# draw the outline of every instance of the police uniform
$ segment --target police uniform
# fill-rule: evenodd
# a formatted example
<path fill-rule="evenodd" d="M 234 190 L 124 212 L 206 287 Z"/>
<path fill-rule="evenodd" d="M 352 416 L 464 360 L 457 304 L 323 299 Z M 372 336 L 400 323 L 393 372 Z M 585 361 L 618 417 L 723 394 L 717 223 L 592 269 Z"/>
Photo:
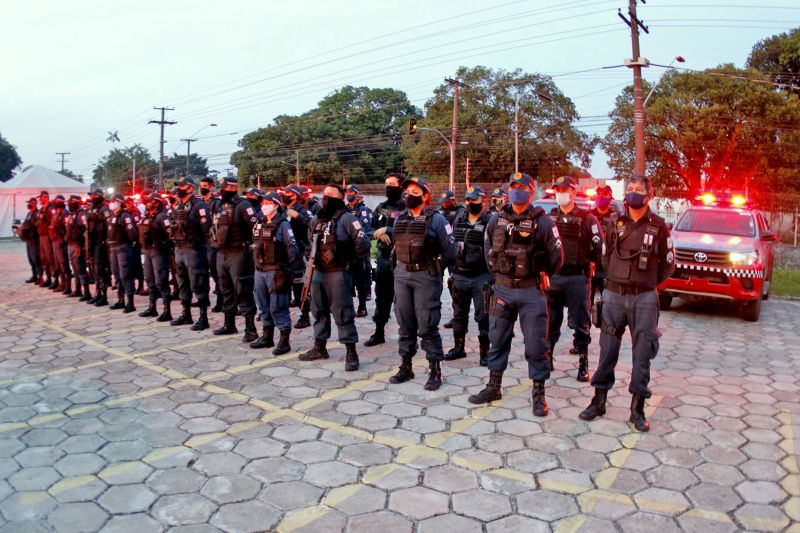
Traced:
<path fill-rule="evenodd" d="M 492 190 L 491 198 L 492 212 L 497 212 L 501 211 L 504 206 L 507 205 L 507 198 L 505 189 L 502 187 L 497 187 Z"/>
<path fill-rule="evenodd" d="M 303 290 L 303 277 L 309 249 L 309 225 L 313 216 L 312 212 L 301 203 L 300 199 L 306 188 L 298 185 L 290 185 L 284 190 L 293 194 L 295 198 L 294 203 L 288 204 L 285 196 L 283 202 L 286 208 L 296 212 L 297 216 L 289 219 L 298 246 L 299 256 L 290 267 L 292 274 L 292 283 L 293 299 L 289 307 L 300 307 L 300 316 L 294 326 L 295 330 L 310 327 L 310 300 L 301 303 L 301 297 Z"/>
<path fill-rule="evenodd" d="M 652 394 L 648 387 L 650 379 L 650 361 L 657 355 L 659 348 L 659 334 L 658 330 L 659 306 L 656 287 L 670 276 L 674 269 L 674 251 L 669 229 L 664 220 L 648 209 L 638 221 L 633 221 L 628 212 L 612 217 L 605 243 L 606 247 L 603 260 L 607 278 L 603 294 L 599 365 L 591 381 L 595 389 L 595 395 L 590 406 L 579 416 L 586 421 L 604 415 L 607 392 L 615 383 L 615 369 L 625 328 L 629 328 L 632 340 L 632 372 L 628 390 L 632 395 L 630 420 L 638 431 L 647 431 L 649 427 L 644 415 L 644 402 Z"/>
<path fill-rule="evenodd" d="M 36 202 L 36 198 L 30 198 L 28 202 L 34 204 L 34 208 L 28 210 L 25 218 L 19 228 L 18 232 L 20 237 L 26 244 L 27 257 L 32 271 L 32 276 L 26 282 L 39 284 L 43 283 L 42 277 L 43 273 L 40 251 L 38 228 L 39 210 L 35 208 Z"/>
<path fill-rule="evenodd" d="M 440 206 L 439 211 L 445 218 L 452 228 L 457 217 L 463 214 L 467 210 L 464 206 L 454 202 L 452 205 L 446 207 L 443 205 Z M 445 190 L 440 196 L 439 200 L 442 205 L 454 199 L 456 194 L 451 190 Z"/>
<path fill-rule="evenodd" d="M 235 318 L 238 310 L 245 318 L 245 333 L 242 342 L 253 342 L 258 336 L 255 326 L 254 273 L 253 257 L 251 247 L 253 227 L 258 219 L 255 209 L 249 201 L 234 193 L 230 198 L 226 198 L 223 191 L 221 210 L 214 218 L 216 242 L 219 252 L 217 258 L 217 268 L 220 284 L 224 322 L 223 326 L 213 331 L 217 336 L 237 333 Z M 236 178 L 220 178 L 221 185 L 236 184 Z"/>
<path fill-rule="evenodd" d="M 214 306 L 211 310 L 214 312 L 222 312 L 222 301 L 217 270 L 217 258 L 218 252 L 213 234 L 209 232 L 205 246 L 207 262 L 209 269 L 210 279 L 214 281 L 214 293 L 216 296 L 216 301 Z M 210 192 L 202 197 L 208 207 L 210 215 L 212 218 L 221 210 L 221 202 L 219 198 Z"/>
<path fill-rule="evenodd" d="M 335 213 L 329 204 L 324 206 L 312 220 L 309 227 L 309 238 L 313 252 L 308 261 L 314 261 L 314 270 L 310 289 L 315 347 L 301 355 L 299 359 L 308 361 L 329 358 L 326 345 L 331 335 L 331 320 L 335 321 L 338 331 L 338 339 L 346 348 L 345 369 L 349 371 L 358 370 L 359 364 L 355 344 L 358 340 L 358 333 L 354 322 L 355 312 L 352 293 L 354 281 L 350 271 L 355 260 L 365 260 L 370 252 L 370 239 L 358 220 L 345 208 L 343 201 Z M 336 198 L 326 197 L 326 202 L 330 202 Z"/>
<path fill-rule="evenodd" d="M 40 249 L 40 257 L 43 269 L 46 276 L 46 281 L 40 286 L 45 287 L 50 287 L 53 282 L 52 276 L 55 274 L 55 268 L 52 247 L 52 243 L 50 237 L 50 226 L 55 215 L 55 209 L 48 196 L 48 202 L 41 206 L 38 221 L 38 230 Z M 47 195 L 47 191 L 42 191 L 40 196 Z"/>
<path fill-rule="evenodd" d="M 437 390 L 441 384 L 440 362 L 444 359 L 441 336 L 438 329 L 441 316 L 441 298 L 444 269 L 455 261 L 458 249 L 453 236 L 452 228 L 445 217 L 435 209 L 424 207 L 418 216 L 414 216 L 408 208 L 402 211 L 397 218 L 393 228 L 394 252 L 397 265 L 394 274 L 395 288 L 395 314 L 398 326 L 401 365 L 397 374 L 389 380 L 395 384 L 414 378 L 411 368 L 412 359 L 416 352 L 418 337 L 430 366 L 429 379 L 425 386 L 426 390 Z M 404 190 L 415 183 L 429 194 L 429 188 L 422 178 L 414 177 L 403 181 Z"/>
<path fill-rule="evenodd" d="M 135 311 L 134 302 L 135 289 L 134 284 L 134 265 L 133 244 L 138 241 L 138 230 L 131 214 L 126 210 L 123 195 L 117 194 L 112 197 L 112 202 L 120 202 L 120 208 L 111 214 L 108 224 L 108 238 L 109 256 L 118 294 L 118 301 L 109 308 L 114 309 L 123 309 L 127 313 Z"/>
<path fill-rule="evenodd" d="M 292 327 L 289 302 L 292 286 L 292 275 L 290 267 L 298 258 L 299 252 L 291 225 L 282 210 L 277 207 L 280 203 L 280 199 L 276 193 L 271 193 L 265 196 L 265 202 L 271 202 L 277 206 L 271 221 L 267 219 L 265 214 L 253 227 L 253 234 L 255 270 L 255 298 L 259 308 L 263 331 L 262 336 L 249 345 L 253 348 L 274 347 L 274 331 L 277 326 L 280 336 L 278 345 L 273 351 L 273 355 L 281 355 L 290 352 L 289 340 Z"/>
<path fill-rule="evenodd" d="M 170 308 L 171 294 L 169 282 L 169 266 L 170 240 L 169 236 L 170 224 L 169 215 L 158 195 L 152 194 L 147 200 L 148 204 L 158 202 L 158 207 L 152 210 L 149 205 L 139 225 L 139 239 L 144 256 L 144 262 L 143 269 L 148 291 L 149 305 L 147 310 L 138 315 L 144 317 L 158 317 L 158 321 L 164 322 L 172 320 Z M 163 303 L 163 310 L 161 315 L 157 314 L 156 303 L 160 298 Z"/>
<path fill-rule="evenodd" d="M 133 279 L 138 283 L 135 287 L 135 294 L 142 295 L 145 289 L 144 273 L 142 255 L 142 248 L 141 244 L 138 240 L 132 244 L 132 253 Z M 126 206 L 127 210 L 132 217 L 137 228 L 141 222 L 142 218 L 142 214 L 132 198 Z"/>
<path fill-rule="evenodd" d="M 68 211 L 66 209 L 64 197 L 58 194 L 52 203 L 55 208 L 55 213 L 51 220 L 49 232 L 52 247 L 53 261 L 54 267 L 60 282 L 54 287 L 50 287 L 55 291 L 68 295 L 72 294 L 71 287 L 72 274 L 70 266 L 66 239 Z"/>
<path fill-rule="evenodd" d="M 87 301 L 91 299 L 89 288 L 89 278 L 87 270 L 86 253 L 86 234 L 88 227 L 88 213 L 82 204 L 79 196 L 70 196 L 69 201 L 70 213 L 67 222 L 67 233 L 66 237 L 70 262 L 76 281 L 75 289 L 72 296 L 80 297 L 80 301 Z"/>
<path fill-rule="evenodd" d="M 615 204 L 611 203 L 605 213 L 600 212 L 598 205 L 591 211 L 597 220 L 605 235 L 609 230 L 610 218 L 614 215 L 619 216 L 619 211 Z M 605 279 L 605 272 L 601 261 L 595 264 L 595 272 L 592 280 L 591 295 L 591 301 L 595 302 L 597 291 L 602 293 Z M 605 186 L 610 191 L 610 187 Z"/>
<path fill-rule="evenodd" d="M 90 192 L 92 206 L 89 212 L 89 218 L 87 234 L 87 257 L 91 258 L 92 270 L 95 286 L 95 297 L 86 302 L 98 306 L 108 305 L 107 290 L 110 279 L 110 263 L 107 244 L 108 226 L 112 211 L 105 204 L 103 194 L 100 188 Z"/>
<path fill-rule="evenodd" d="M 366 302 L 371 292 L 372 280 L 372 267 L 371 258 L 357 260 L 353 265 L 353 274 L 355 287 L 358 299 L 358 307 L 356 311 L 356 317 L 367 317 Z M 357 197 L 361 194 L 359 189 L 354 185 L 349 185 L 345 191 L 349 211 L 359 222 L 362 228 L 372 241 L 373 234 L 373 212 Z M 352 195 L 353 204 L 349 203 Z"/>

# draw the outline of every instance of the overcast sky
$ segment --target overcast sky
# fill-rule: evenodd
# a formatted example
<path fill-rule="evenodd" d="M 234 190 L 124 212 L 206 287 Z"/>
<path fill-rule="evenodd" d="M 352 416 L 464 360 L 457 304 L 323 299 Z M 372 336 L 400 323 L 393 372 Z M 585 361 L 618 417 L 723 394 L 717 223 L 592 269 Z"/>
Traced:
<path fill-rule="evenodd" d="M 5 0 L 2 10 L 3 81 L 0 87 L 0 133 L 17 148 L 24 165 L 39 164 L 58 170 L 55 152 L 69 151 L 67 167 L 78 174 L 88 174 L 110 147 L 108 132 L 118 130 L 122 146 L 139 143 L 158 155 L 158 126 L 146 124 L 159 116 L 152 106 L 174 106 L 166 117 L 179 123 L 167 128 L 167 152 L 186 153 L 181 137 L 199 137 L 192 149 L 209 158 L 210 167 L 224 171 L 242 134 L 269 123 L 278 114 L 297 114 L 312 108 L 322 97 L 345 84 L 400 88 L 420 108 L 445 76 L 452 76 L 458 66 L 478 65 L 551 74 L 563 92 L 575 102 L 583 118 L 578 126 L 585 131 L 603 135 L 616 95 L 632 78 L 627 68 L 557 76 L 564 73 L 618 64 L 631 55 L 629 30 L 616 14 L 627 1 L 477 0 L 292 0 L 227 0 L 223 2 L 176 0 L 30 0 L 26 2 Z M 641 39 L 642 55 L 655 63 L 668 64 L 677 54 L 686 58 L 685 67 L 701 69 L 728 62 L 742 65 L 755 41 L 800 25 L 800 4 L 795 0 L 651 0 L 638 11 L 652 32 Z M 599 177 L 610 177 L 603 154 L 597 154 L 591 169 Z M 645 71 L 646 79 L 655 80 L 664 70 L 652 67 Z"/>

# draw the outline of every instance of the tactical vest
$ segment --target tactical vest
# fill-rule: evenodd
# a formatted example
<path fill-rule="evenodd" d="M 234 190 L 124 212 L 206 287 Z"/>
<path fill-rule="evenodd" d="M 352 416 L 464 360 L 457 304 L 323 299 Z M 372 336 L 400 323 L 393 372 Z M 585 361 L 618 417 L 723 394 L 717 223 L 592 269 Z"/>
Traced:
<path fill-rule="evenodd" d="M 538 225 L 538 217 L 544 215 L 544 209 L 536 208 L 532 211 L 528 210 L 524 217 L 515 221 L 506 209 L 501 211 L 492 235 L 492 272 L 517 279 L 532 279 L 540 272 L 546 270 L 546 265 L 537 263 L 536 259 L 539 255 L 535 249 L 539 244 L 536 240 L 536 233 Z"/>
<path fill-rule="evenodd" d="M 108 241 L 121 244 L 127 244 L 131 242 L 131 240 L 127 230 L 125 219 L 122 215 L 126 214 L 131 215 L 124 209 L 117 215 L 113 215 L 109 221 Z"/>
<path fill-rule="evenodd" d="M 185 242 L 190 240 L 190 226 L 189 215 L 194 205 L 194 200 L 192 197 L 187 203 L 177 202 L 176 203 L 173 208 L 172 215 L 173 219 L 172 230 L 172 239 L 177 242 Z"/>
<path fill-rule="evenodd" d="M 94 246 L 100 244 L 104 244 L 107 240 L 108 228 L 106 224 L 106 218 L 104 213 L 106 208 L 104 205 L 98 208 L 94 206 L 89 213 L 88 222 L 88 226 L 90 245 Z"/>
<path fill-rule="evenodd" d="M 86 228 L 78 224 L 77 222 L 81 215 L 81 214 L 86 215 L 86 211 L 84 209 L 80 209 L 69 215 L 67 229 L 67 240 L 69 243 L 84 244 Z"/>
<path fill-rule="evenodd" d="M 38 237 L 38 234 L 36 228 L 37 223 L 38 211 L 29 211 L 20 227 L 20 237 L 25 241 L 32 240 Z"/>
<path fill-rule="evenodd" d="M 355 258 L 355 246 L 352 240 L 340 241 L 336 239 L 339 219 L 347 211 L 343 209 L 334 215 L 332 219 L 328 221 L 322 220 L 318 218 L 313 230 L 313 234 L 317 240 L 317 253 L 315 259 L 315 264 L 321 272 L 332 272 L 345 270 Z"/>
<path fill-rule="evenodd" d="M 66 221 L 67 215 L 62 211 L 60 214 L 57 209 L 55 215 L 52 219 L 51 231 L 50 235 L 52 240 L 60 241 L 64 240 L 67 232 Z"/>
<path fill-rule="evenodd" d="M 393 228 L 396 219 L 401 209 L 400 205 L 392 206 L 385 202 L 378 206 L 378 208 L 373 214 L 373 227 L 376 229 L 384 227 L 388 227 Z M 378 239 L 377 244 L 378 252 L 386 259 L 390 258 L 392 248 L 392 244 L 386 244 L 382 241 Z"/>
<path fill-rule="evenodd" d="M 164 211 L 159 211 L 155 213 L 151 213 L 148 211 L 138 225 L 139 241 L 144 249 L 151 249 L 155 248 L 162 249 L 166 248 L 168 244 L 168 239 L 163 229 L 158 227 L 154 224 L 159 215 Z"/>
<path fill-rule="evenodd" d="M 445 208 L 440 209 L 441 214 L 443 215 L 451 226 L 453 226 L 455 222 L 457 216 L 461 210 L 458 205 L 448 209 L 443 209 Z"/>
<path fill-rule="evenodd" d="M 54 209 L 51 203 L 49 203 L 40 210 L 40 214 L 38 224 L 38 232 L 40 236 L 49 236 L 49 227 L 51 224 L 52 218 L 54 214 Z"/>
<path fill-rule="evenodd" d="M 393 231 L 395 242 L 395 253 L 398 262 L 406 264 L 425 264 L 430 263 L 441 254 L 437 240 L 429 236 L 429 227 L 435 211 L 431 209 L 425 209 L 420 215 L 415 217 L 408 211 L 399 215 L 394 224 Z"/>
<path fill-rule="evenodd" d="M 236 224 L 234 218 L 235 212 L 239 204 L 246 200 L 236 195 L 230 203 L 223 203 L 220 211 L 217 216 L 216 231 L 216 243 L 218 248 L 223 249 L 239 248 L 243 247 L 245 243 L 249 241 L 248 237 L 244 232 L 241 224 Z"/>
<path fill-rule="evenodd" d="M 576 206 L 569 214 L 564 214 L 559 208 L 555 208 L 551 213 L 551 218 L 557 226 L 562 243 L 564 259 L 563 263 L 565 266 L 574 265 L 583 265 L 589 261 L 589 251 L 590 243 L 585 239 L 584 230 L 584 217 L 587 213 Z"/>
<path fill-rule="evenodd" d="M 286 222 L 286 218 L 280 215 L 276 215 L 271 222 L 259 222 L 253 227 L 254 255 L 255 264 L 258 270 L 263 271 L 274 270 L 288 266 L 288 254 L 285 243 L 277 241 L 278 231 L 282 223 Z"/>
<path fill-rule="evenodd" d="M 630 226 L 634 223 L 626 218 L 622 220 L 615 214 L 610 219 L 609 230 L 613 232 L 608 262 L 607 278 L 617 283 L 648 288 L 656 288 L 658 276 L 658 265 L 656 243 L 661 226 L 656 216 L 650 212 L 646 223 L 636 228 L 632 234 Z"/>
<path fill-rule="evenodd" d="M 479 217 L 474 226 L 469 221 L 466 211 L 456 218 L 454 229 L 454 237 L 457 242 L 464 242 L 463 250 L 459 254 L 455 263 L 455 271 L 460 274 L 471 276 L 476 276 L 484 273 L 488 271 L 485 259 L 484 250 L 484 241 L 485 229 L 490 217 L 486 212 L 482 213 Z"/>

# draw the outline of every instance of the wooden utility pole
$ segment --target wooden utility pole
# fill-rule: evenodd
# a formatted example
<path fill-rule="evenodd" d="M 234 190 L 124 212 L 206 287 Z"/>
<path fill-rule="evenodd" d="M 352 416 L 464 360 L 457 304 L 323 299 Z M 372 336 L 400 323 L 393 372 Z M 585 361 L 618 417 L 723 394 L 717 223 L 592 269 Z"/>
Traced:
<path fill-rule="evenodd" d="M 187 145 L 186 168 L 185 173 L 187 177 L 190 175 L 190 161 L 191 147 L 191 143 L 197 140 L 198 139 L 185 138 L 187 139 L 181 139 L 181 141 L 186 141 Z"/>
<path fill-rule="evenodd" d="M 177 123 L 176 121 L 165 121 L 165 112 L 168 111 L 174 110 L 174 108 L 168 107 L 154 107 L 154 109 L 161 111 L 161 120 L 151 120 L 147 123 L 154 123 L 160 125 L 160 151 L 158 175 L 158 188 L 162 191 L 165 189 L 163 164 L 164 160 L 164 146 L 165 142 L 164 137 L 164 125 L 173 125 Z"/>
<path fill-rule="evenodd" d="M 645 172 L 645 123 L 644 96 L 642 84 L 642 68 L 649 66 L 649 62 L 640 55 L 639 36 L 639 28 L 649 35 L 649 30 L 639 19 L 637 15 L 637 0 L 629 0 L 628 14 L 630 19 L 626 18 L 620 11 L 618 15 L 631 28 L 632 58 L 625 61 L 626 66 L 633 69 L 634 101 L 634 127 L 635 157 L 634 174 L 644 176 Z"/>
<path fill-rule="evenodd" d="M 68 160 L 65 160 L 65 155 L 68 155 L 72 153 L 68 152 L 55 152 L 57 153 L 55 154 L 60 156 L 61 172 L 63 173 L 65 169 L 65 162 L 68 162 Z"/>
<path fill-rule="evenodd" d="M 453 122 L 452 123 L 452 133 L 450 145 L 450 162 L 449 185 L 449 190 L 454 190 L 454 186 L 456 170 L 457 143 L 458 115 L 458 107 L 459 87 L 463 86 L 470 89 L 470 86 L 458 80 L 450 78 L 445 78 L 445 81 L 451 84 L 454 88 Z"/>

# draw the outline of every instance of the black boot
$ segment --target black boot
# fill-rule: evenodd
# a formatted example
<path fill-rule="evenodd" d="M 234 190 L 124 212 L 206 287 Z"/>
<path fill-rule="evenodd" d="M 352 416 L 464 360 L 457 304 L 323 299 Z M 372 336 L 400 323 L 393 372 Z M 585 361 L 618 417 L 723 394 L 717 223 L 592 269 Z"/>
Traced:
<path fill-rule="evenodd" d="M 443 328 L 448 329 L 452 329 L 453 325 L 453 319 L 451 319 L 443 325 Z"/>
<path fill-rule="evenodd" d="M 229 335 L 238 333 L 235 323 L 235 312 L 231 313 L 226 313 L 224 316 L 224 321 L 223 326 L 214 330 L 213 333 L 215 335 Z"/>
<path fill-rule="evenodd" d="M 243 337 L 241 342 L 249 343 L 255 341 L 258 337 L 257 330 L 255 324 L 255 315 L 245 315 L 245 328 Z"/>
<path fill-rule="evenodd" d="M 329 354 L 326 348 L 326 340 L 315 339 L 314 347 L 311 349 L 301 354 L 298 359 L 302 361 L 312 361 L 322 359 L 329 359 Z"/>
<path fill-rule="evenodd" d="M 302 306 L 300 318 L 297 321 L 294 326 L 295 329 L 302 329 L 306 328 L 310 326 L 309 312 L 307 304 Z"/>
<path fill-rule="evenodd" d="M 272 353 L 277 356 L 285 354 L 291 352 L 291 347 L 289 343 L 291 328 L 286 330 L 281 330 L 279 339 L 278 344 L 275 348 Z"/>
<path fill-rule="evenodd" d="M 25 280 L 25 283 L 32 283 L 36 282 L 38 278 L 37 277 L 36 275 L 32 275 L 31 277 Z"/>
<path fill-rule="evenodd" d="M 441 366 L 439 361 L 429 361 L 429 377 L 424 387 L 425 390 L 434 391 L 439 389 L 442 384 Z"/>
<path fill-rule="evenodd" d="M 589 406 L 579 414 L 579 419 L 586 421 L 590 421 L 602 416 L 606 413 L 606 408 L 607 390 L 595 388 L 595 394 Z"/>
<path fill-rule="evenodd" d="M 70 297 L 81 298 L 83 295 L 81 288 L 81 285 L 77 278 L 75 280 L 75 290 L 71 291 L 71 292 L 68 296 Z"/>
<path fill-rule="evenodd" d="M 71 286 L 72 286 L 72 279 L 68 276 L 64 284 L 65 286 L 63 290 L 62 294 L 66 296 L 71 296 L 73 293 Z"/>
<path fill-rule="evenodd" d="M 127 314 L 128 313 L 134 312 L 136 309 L 134 305 L 134 295 L 130 294 L 132 295 L 126 295 L 125 300 L 126 301 L 125 306 L 123 312 Z"/>
<path fill-rule="evenodd" d="M 59 292 L 63 291 L 64 287 L 63 282 L 60 276 L 56 274 L 50 287 L 50 289 L 54 292 Z"/>
<path fill-rule="evenodd" d="M 90 289 L 88 284 L 84 284 L 83 287 L 83 293 L 79 300 L 79 301 L 84 302 L 90 302 L 93 297 L 92 297 Z"/>
<path fill-rule="evenodd" d="M 502 394 L 501 387 L 503 372 L 499 371 L 490 371 L 489 381 L 484 389 L 478 393 L 469 397 L 468 402 L 475 404 L 483 404 L 502 399 Z"/>
<path fill-rule="evenodd" d="M 549 364 L 549 369 L 552 373 L 555 369 L 554 364 L 554 352 L 555 344 L 551 343 L 550 344 L 550 348 L 548 352 Z"/>
<path fill-rule="evenodd" d="M 346 343 L 345 371 L 357 371 L 359 368 L 359 360 L 357 352 L 355 343 Z"/>
<path fill-rule="evenodd" d="M 490 342 L 488 336 L 479 336 L 480 356 L 479 363 L 480 361 L 480 366 L 488 366 L 488 352 L 490 348 Z"/>
<path fill-rule="evenodd" d="M 217 313 L 222 311 L 222 300 L 221 296 L 217 293 L 215 304 L 211 310 L 212 312 Z"/>
<path fill-rule="evenodd" d="M 174 320 L 170 321 L 170 326 L 176 326 L 189 325 L 193 324 L 193 320 L 191 314 L 191 310 L 190 301 L 185 301 L 187 302 L 182 302 L 182 312 L 180 316 Z"/>
<path fill-rule="evenodd" d="M 579 365 L 577 377 L 577 381 L 582 382 L 589 382 L 590 376 L 588 370 L 588 348 L 583 348 L 579 353 Z"/>
<path fill-rule="evenodd" d="M 359 298 L 359 304 L 355 316 L 360 318 L 367 316 L 366 299 L 366 295 L 359 295 L 358 300 Z"/>
<path fill-rule="evenodd" d="M 533 384 L 532 396 L 533 414 L 538 417 L 543 417 L 547 415 L 549 411 L 545 396 L 545 385 L 544 381 L 534 381 Z"/>
<path fill-rule="evenodd" d="M 199 308 L 199 315 L 197 321 L 189 328 L 193 331 L 202 331 L 209 328 L 208 315 L 208 307 L 205 305 L 201 305 Z"/>
<path fill-rule="evenodd" d="M 116 303 L 113 304 L 108 308 L 114 310 L 121 309 L 125 309 L 124 292 L 122 292 L 118 291 L 118 299 Z"/>
<path fill-rule="evenodd" d="M 384 332 L 385 325 L 383 324 L 376 323 L 375 331 L 368 340 L 364 342 L 364 346 L 369 347 L 379 345 L 385 343 L 385 339 Z"/>
<path fill-rule="evenodd" d="M 107 292 L 107 287 L 102 289 L 98 289 L 97 294 L 98 292 L 94 305 L 100 307 L 108 305 Z"/>
<path fill-rule="evenodd" d="M 262 336 L 255 341 L 250 344 L 250 347 L 254 349 L 267 348 L 274 347 L 274 326 L 264 326 Z"/>
<path fill-rule="evenodd" d="M 42 284 L 40 286 L 45 288 L 49 288 L 52 284 L 52 280 L 50 275 L 49 273 L 46 277 L 46 281 Z"/>
<path fill-rule="evenodd" d="M 162 313 L 158 316 L 157 321 L 160 322 L 167 322 L 172 320 L 171 308 L 171 304 L 169 300 L 165 300 L 163 304 L 163 308 Z"/>
<path fill-rule="evenodd" d="M 156 309 L 156 300 L 152 298 L 149 302 L 148 308 L 144 311 L 139 313 L 138 316 L 145 318 L 146 317 L 157 317 L 158 313 Z"/>
<path fill-rule="evenodd" d="M 444 356 L 444 359 L 448 361 L 456 360 L 466 358 L 465 345 L 465 335 L 454 335 L 454 342 L 455 346 Z"/>
<path fill-rule="evenodd" d="M 390 383 L 397 384 L 405 382 L 410 380 L 415 377 L 412 369 L 412 357 L 403 357 L 398 372 L 393 376 L 389 378 Z"/>
<path fill-rule="evenodd" d="M 629 421 L 633 424 L 636 430 L 642 432 L 648 432 L 650 428 L 649 422 L 646 420 L 644 411 L 645 403 L 645 398 L 642 396 L 634 394 L 632 395 L 631 408 L 630 407 L 631 413 Z"/>

